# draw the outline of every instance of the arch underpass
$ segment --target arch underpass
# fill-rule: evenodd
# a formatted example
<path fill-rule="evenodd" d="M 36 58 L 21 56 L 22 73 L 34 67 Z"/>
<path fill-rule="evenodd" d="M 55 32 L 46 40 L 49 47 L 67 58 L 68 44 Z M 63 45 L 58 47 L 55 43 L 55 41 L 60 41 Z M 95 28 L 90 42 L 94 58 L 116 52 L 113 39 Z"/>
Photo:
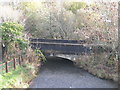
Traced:
<path fill-rule="evenodd" d="M 81 54 L 85 54 L 86 53 L 88 54 L 92 52 L 91 46 L 86 44 L 86 42 L 81 40 L 82 41 L 72 40 L 59 40 L 41 39 L 31 39 L 31 45 L 33 49 L 38 49 L 42 50 L 43 54 L 47 57 L 47 61 L 41 68 L 40 73 L 32 82 L 30 86 L 30 88 L 116 88 L 118 87 L 116 83 L 112 82 L 111 80 L 107 80 L 101 79 L 92 75 L 86 71 L 80 68 L 76 67 L 75 67 L 74 63 L 76 59 L 78 59 Z"/>

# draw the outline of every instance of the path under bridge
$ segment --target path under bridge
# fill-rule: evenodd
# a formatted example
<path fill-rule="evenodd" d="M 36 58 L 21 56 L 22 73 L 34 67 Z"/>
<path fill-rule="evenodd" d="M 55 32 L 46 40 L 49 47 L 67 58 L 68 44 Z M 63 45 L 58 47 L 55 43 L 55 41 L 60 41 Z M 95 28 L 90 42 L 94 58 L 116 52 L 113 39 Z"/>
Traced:
<path fill-rule="evenodd" d="M 32 48 L 34 49 L 38 49 L 42 50 L 45 56 L 55 56 L 67 59 L 74 61 L 75 60 L 79 57 L 80 54 L 89 53 L 91 53 L 91 47 L 89 45 L 88 46 L 84 40 L 61 40 L 45 39 L 30 39 Z"/>

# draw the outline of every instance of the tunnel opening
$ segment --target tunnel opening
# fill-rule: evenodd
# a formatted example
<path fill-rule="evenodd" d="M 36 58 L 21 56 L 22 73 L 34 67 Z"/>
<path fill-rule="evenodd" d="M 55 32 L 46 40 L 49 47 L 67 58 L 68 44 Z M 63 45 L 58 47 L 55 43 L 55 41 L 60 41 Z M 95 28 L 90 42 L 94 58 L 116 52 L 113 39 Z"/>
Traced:
<path fill-rule="evenodd" d="M 52 56 L 47 56 L 46 58 L 46 62 L 44 63 L 43 64 L 40 70 L 40 72 L 45 71 L 47 69 L 48 70 L 49 69 L 51 71 L 66 71 L 67 74 L 67 70 L 72 67 L 75 67 L 74 62 L 68 59 L 60 57 Z"/>
<path fill-rule="evenodd" d="M 56 61 L 60 62 L 59 61 L 64 63 L 67 62 L 65 63 L 69 63 L 73 64 L 73 61 L 69 60 L 69 59 L 56 56 L 47 56 L 46 59 L 48 61 Z"/>

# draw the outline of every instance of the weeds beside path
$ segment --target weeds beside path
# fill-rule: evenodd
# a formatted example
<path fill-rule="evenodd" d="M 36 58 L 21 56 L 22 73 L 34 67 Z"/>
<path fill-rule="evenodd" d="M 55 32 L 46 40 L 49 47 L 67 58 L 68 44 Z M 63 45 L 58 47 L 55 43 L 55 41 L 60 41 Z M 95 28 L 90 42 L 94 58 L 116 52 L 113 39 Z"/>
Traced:
<path fill-rule="evenodd" d="M 0 82 L 1 80 L 0 84 L 0 88 L 25 88 L 29 87 L 29 83 L 32 79 L 36 77 L 35 70 L 34 68 L 36 68 L 30 64 L 27 65 L 23 67 L 24 66 L 17 66 L 16 70 L 14 71 L 12 71 L 8 73 L 6 73 L 2 75 L 0 75 Z"/>

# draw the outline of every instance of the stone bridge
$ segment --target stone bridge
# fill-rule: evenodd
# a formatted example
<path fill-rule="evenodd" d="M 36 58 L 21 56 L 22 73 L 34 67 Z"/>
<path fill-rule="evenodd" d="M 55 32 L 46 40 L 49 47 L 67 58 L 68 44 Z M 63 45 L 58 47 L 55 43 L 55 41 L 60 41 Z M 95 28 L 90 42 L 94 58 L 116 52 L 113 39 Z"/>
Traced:
<path fill-rule="evenodd" d="M 32 48 L 35 49 L 39 49 L 43 52 L 45 56 L 55 56 L 71 60 L 73 61 L 77 59 L 77 57 L 78 59 L 80 54 L 89 53 L 91 52 L 90 46 L 88 46 L 84 40 L 61 40 L 45 39 L 30 39 Z"/>

